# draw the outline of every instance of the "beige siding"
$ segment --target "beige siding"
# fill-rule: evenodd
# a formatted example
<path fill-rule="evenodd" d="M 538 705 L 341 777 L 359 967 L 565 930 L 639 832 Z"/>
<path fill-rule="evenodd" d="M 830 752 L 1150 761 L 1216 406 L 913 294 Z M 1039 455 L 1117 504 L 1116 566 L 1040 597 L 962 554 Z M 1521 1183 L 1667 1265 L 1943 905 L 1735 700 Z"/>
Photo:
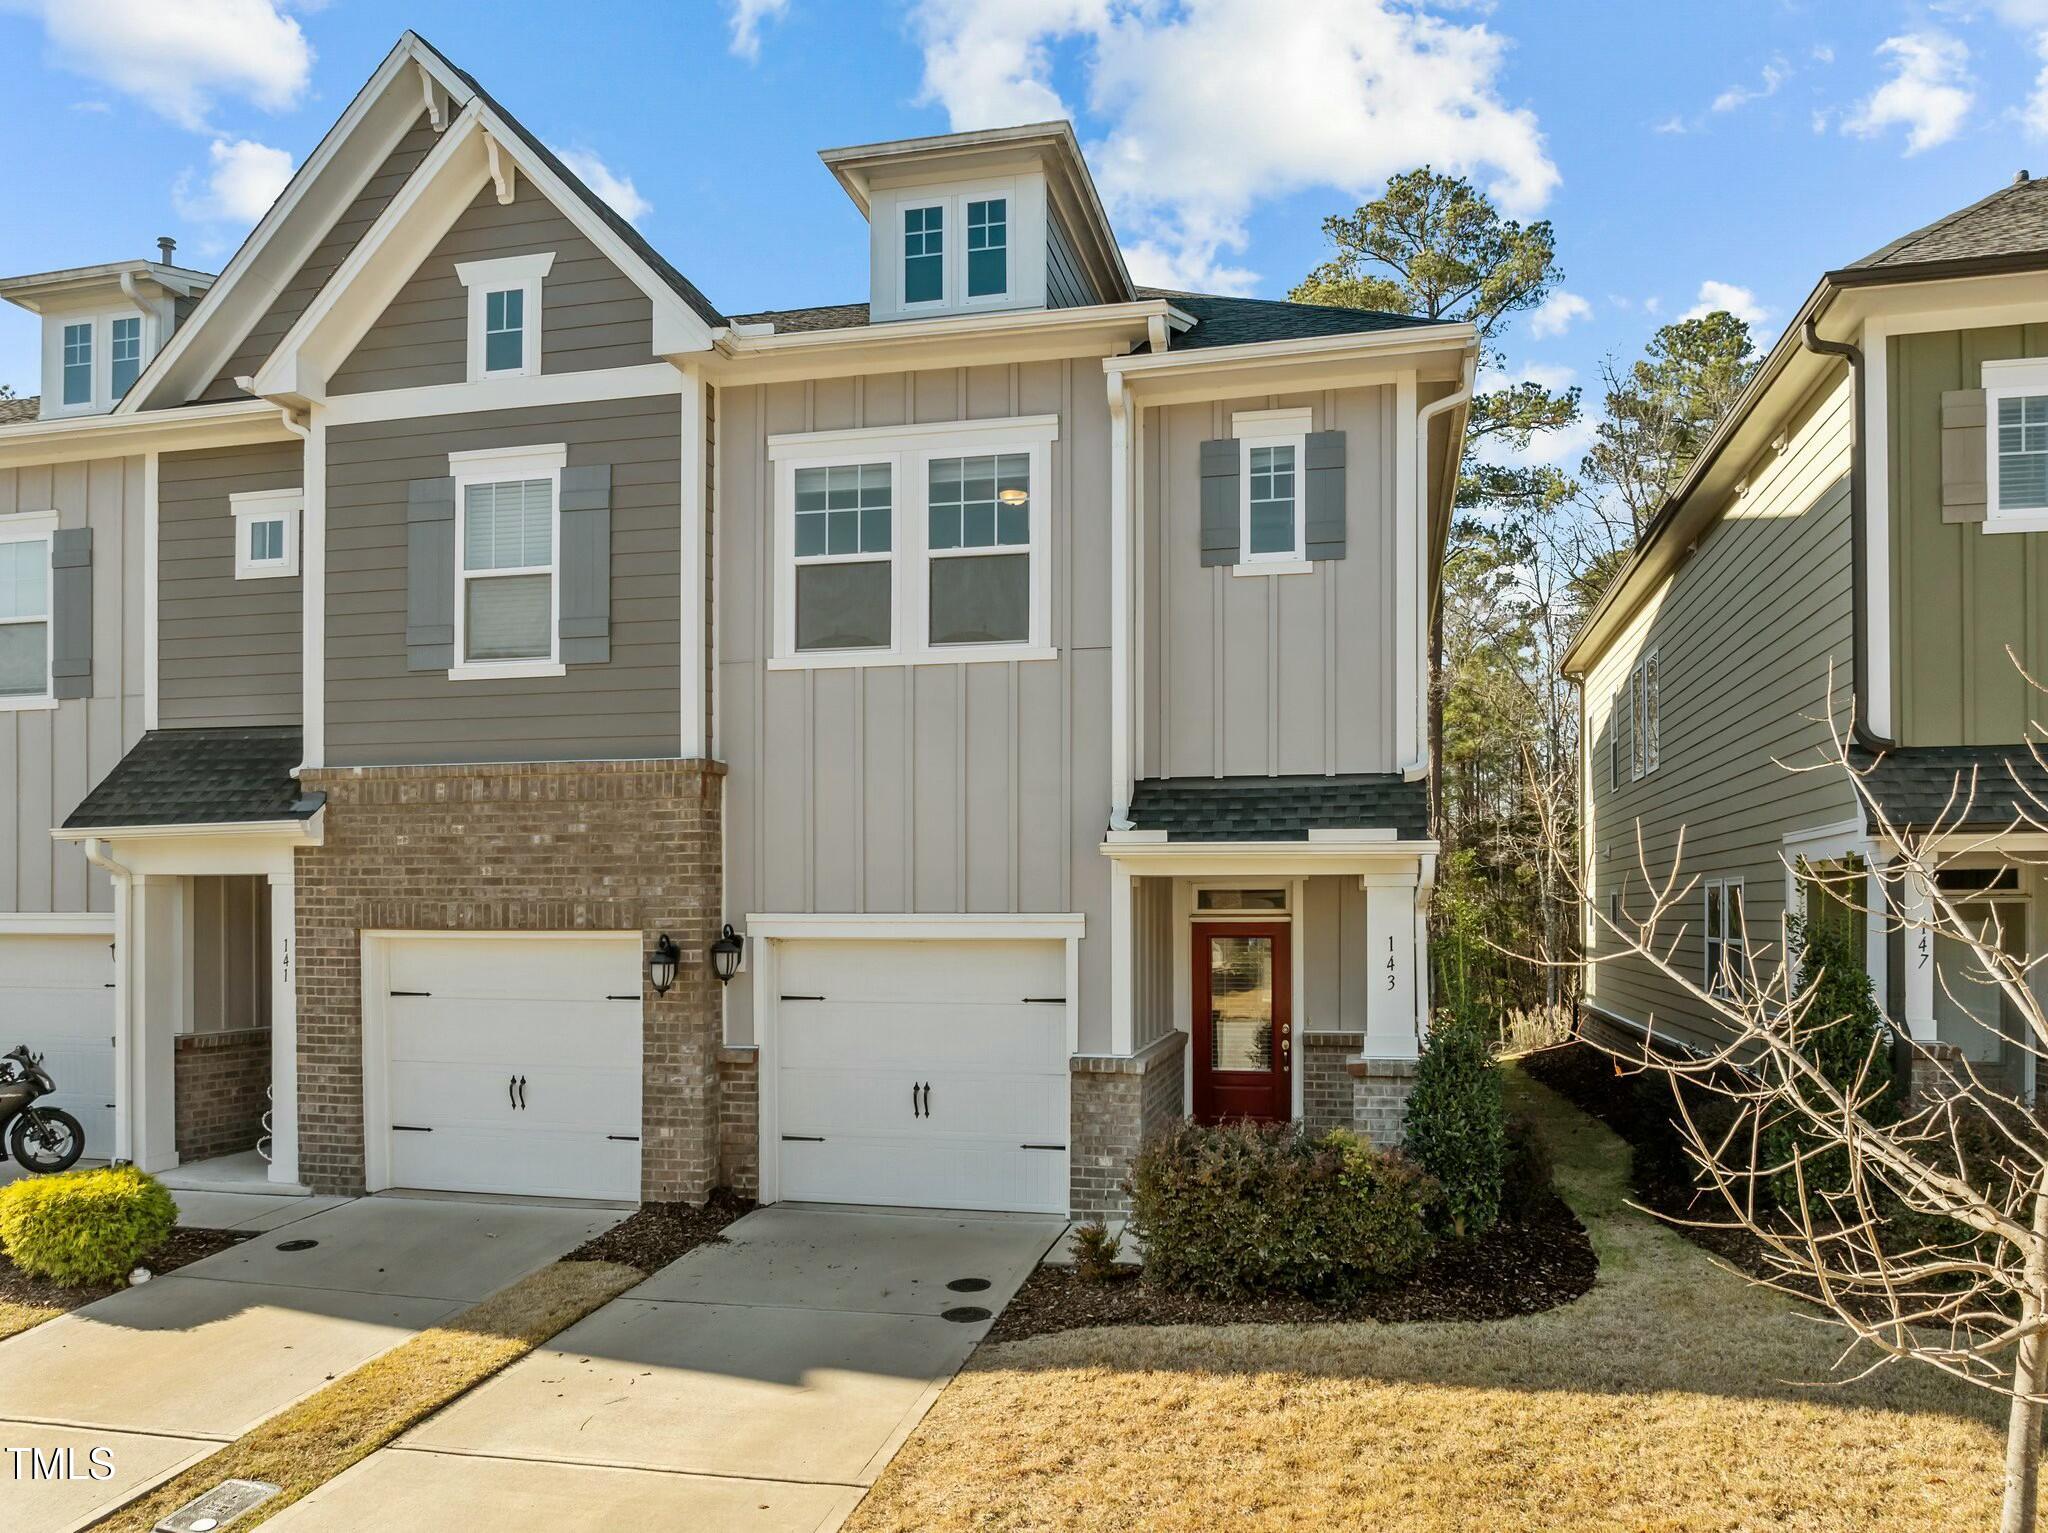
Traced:
<path fill-rule="evenodd" d="M 637 365 L 652 361 L 652 302 L 529 182 L 521 178 L 513 203 L 501 206 L 491 185 L 483 188 L 334 375 L 330 389 L 337 394 L 463 382 L 467 375 L 467 292 L 455 273 L 457 262 L 552 251 L 556 259 L 542 283 L 542 372 L 558 373 Z"/>
<path fill-rule="evenodd" d="M 404 184 L 438 138 L 423 114 L 336 222 L 238 346 L 213 383 L 198 397 L 204 401 L 244 397 L 234 378 L 253 375 Z"/>
<path fill-rule="evenodd" d="M 1586 682 L 1586 736 L 1592 787 L 1587 835 L 1594 907 L 1605 913 L 1611 892 L 1621 892 L 1627 912 L 1647 911 L 1646 879 L 1636 857 L 1639 826 L 1651 879 L 1667 878 L 1683 830 L 1683 878 L 1742 878 L 1751 958 L 1773 964 L 1781 952 L 1786 877 L 1782 856 L 1784 835 L 1840 822 L 1856 812 L 1851 786 L 1840 773 L 1790 770 L 1819 761 L 1828 735 L 1816 718 L 1831 708 L 1846 725 L 1850 701 L 1849 386 L 1842 373 L 1795 412 L 1787 445 L 1754 468 L 1748 488 L 1595 664 Z M 1707 1021 L 1676 985 L 1642 960 L 1618 959 L 1596 965 L 1589 990 L 1592 1003 L 1627 1020 L 1692 1037 L 1710 1036 Z M 1624 758 L 1618 788 L 1610 785 L 1613 696 L 1639 658 L 1654 647 L 1660 673 L 1660 766 L 1635 782 Z M 1702 893 L 1695 889 L 1659 935 L 1678 939 L 1674 964 L 1696 982 L 1703 974 Z M 1614 940 L 1602 931 L 1594 952 L 1614 952 Z"/>
<path fill-rule="evenodd" d="M 144 520 L 144 462 L 134 457 L 0 471 L 0 520 L 16 512 L 58 510 L 63 528 L 93 528 L 94 647 L 93 696 L 64 702 L 53 709 L 0 712 L 0 913 L 111 911 L 111 894 L 106 876 L 89 868 L 78 845 L 52 842 L 49 834 L 141 735 L 144 705 L 142 551 Z"/>
<path fill-rule="evenodd" d="M 297 576 L 236 580 L 232 493 L 303 486 L 302 449 L 293 442 L 162 455 L 159 471 L 159 714 L 162 727 L 297 724 L 301 715 L 301 581 Z"/>
<path fill-rule="evenodd" d="M 1133 973 L 1133 1047 L 1138 1050 L 1174 1031 L 1180 1020 L 1176 1016 L 1174 881 L 1168 878 L 1137 878 L 1133 882 L 1132 955 Z"/>
<path fill-rule="evenodd" d="M 1356 877 L 1317 877 L 1304 880 L 1302 906 L 1296 929 L 1303 945 L 1304 993 L 1295 999 L 1295 1029 L 1299 1032 L 1366 1032 L 1371 975 L 1366 948 L 1366 894 Z"/>
<path fill-rule="evenodd" d="M 727 909 L 731 912 L 1086 912 L 1090 931 L 1082 947 L 1084 998 L 1107 994 L 1107 865 L 1098 851 L 1107 817 L 1109 643 L 1108 421 L 1098 360 L 1080 359 L 720 390 L 718 405 L 719 694 L 727 778 Z M 774 547 L 767 437 L 773 433 L 1050 413 L 1061 417 L 1051 462 L 1052 661 L 769 671 Z M 728 991 L 728 1036 L 752 1036 L 746 977 Z M 1082 1005 L 1083 1049 L 1107 1049 L 1109 1021 L 1100 1005 Z"/>
<path fill-rule="evenodd" d="M 1943 523 L 1941 489 L 1941 393 L 1981 387 L 1983 361 L 2048 355 L 2048 324 L 1902 335 L 1888 339 L 1888 388 L 1891 429 L 1890 534 L 1896 736 L 1902 744 L 2013 744 L 2027 739 L 2029 721 L 2048 712 L 2014 663 L 2015 655 L 2035 677 L 2048 676 L 2048 533 L 1986 533 L 1983 523 Z"/>
<path fill-rule="evenodd" d="M 1145 566 L 1142 776 L 1315 774 L 1395 771 L 1394 676 L 1398 572 L 1394 555 L 1394 390 L 1373 388 L 1173 406 L 1144 412 Z M 1239 410 L 1311 406 L 1314 429 L 1346 433 L 1347 550 L 1343 560 L 1319 561 L 1308 574 L 1250 577 L 1200 564 L 1200 443 L 1231 436 L 1231 416 Z"/>
<path fill-rule="evenodd" d="M 328 435 L 327 761 L 335 765 L 648 758 L 676 755 L 680 739 L 680 406 L 675 395 L 333 428 Z M 406 660 L 406 510 L 409 481 L 447 476 L 449 452 L 566 442 L 570 465 L 612 465 L 611 659 L 607 665 L 573 665 L 563 677 L 451 682 L 444 672 L 408 671 Z"/>

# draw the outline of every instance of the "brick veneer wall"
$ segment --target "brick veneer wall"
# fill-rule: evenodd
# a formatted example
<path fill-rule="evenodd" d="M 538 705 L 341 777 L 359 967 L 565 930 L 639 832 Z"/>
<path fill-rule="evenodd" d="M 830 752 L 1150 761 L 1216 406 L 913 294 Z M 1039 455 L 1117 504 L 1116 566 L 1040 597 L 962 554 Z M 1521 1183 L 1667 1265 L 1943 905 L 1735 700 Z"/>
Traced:
<path fill-rule="evenodd" d="M 1078 1217 L 1122 1214 L 1129 1204 L 1123 1185 L 1142 1140 L 1182 1115 L 1186 1035 L 1175 1031 L 1131 1058 L 1084 1056 L 1072 1060 L 1069 1145 L 1071 1213 Z"/>
<path fill-rule="evenodd" d="M 174 1145 L 181 1162 L 191 1162 L 250 1150 L 262 1136 L 272 1064 L 270 1029 L 260 1028 L 183 1034 L 176 1038 L 174 1053 Z"/>
<path fill-rule="evenodd" d="M 1363 1033 L 1331 1031 L 1303 1033 L 1297 1057 L 1302 1073 L 1302 1120 L 1310 1132 L 1319 1133 L 1335 1127 L 1351 1128 L 1354 1123 L 1354 1082 L 1346 1067 L 1349 1059 L 1356 1056 L 1363 1042 Z"/>
<path fill-rule="evenodd" d="M 717 1056 L 720 1087 L 720 1183 L 749 1199 L 759 1195 L 759 1098 L 758 1049 L 751 1046 L 721 1048 Z"/>
<path fill-rule="evenodd" d="M 1358 1058 L 1347 1063 L 1353 1086 L 1353 1127 L 1377 1147 L 1394 1148 L 1405 1142 L 1405 1116 L 1408 1100 L 1414 1088 L 1417 1065 L 1414 1060 Z"/>
<path fill-rule="evenodd" d="M 300 1177 L 318 1192 L 357 1193 L 364 1187 L 361 931 L 638 931 L 645 950 L 665 931 L 683 950 L 677 982 L 660 998 L 643 984 L 642 1198 L 702 1202 L 720 1171 L 719 987 L 706 958 L 721 921 L 720 763 L 647 760 L 426 767 L 332 768 L 306 771 L 302 786 L 327 795 L 323 845 L 296 854 L 296 899 Z"/>

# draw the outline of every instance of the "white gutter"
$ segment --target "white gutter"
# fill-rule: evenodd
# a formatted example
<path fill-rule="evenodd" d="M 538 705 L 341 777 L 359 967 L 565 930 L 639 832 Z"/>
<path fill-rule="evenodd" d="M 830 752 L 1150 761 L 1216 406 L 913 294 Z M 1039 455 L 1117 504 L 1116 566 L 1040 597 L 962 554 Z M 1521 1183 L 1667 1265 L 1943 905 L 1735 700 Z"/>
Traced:
<path fill-rule="evenodd" d="M 1470 402 L 1476 379 L 1476 355 L 1465 355 L 1459 388 L 1419 410 L 1416 417 L 1417 507 L 1418 539 L 1414 589 L 1419 593 L 1426 592 L 1430 518 L 1428 444 L 1429 428 L 1437 416 Z M 1405 780 L 1415 781 L 1428 776 L 1432 766 L 1428 726 L 1428 702 L 1430 678 L 1428 600 L 1418 600 L 1416 647 L 1421 678 L 1418 688 L 1417 725 L 1418 753 L 1416 759 L 1401 768 Z"/>
<path fill-rule="evenodd" d="M 1346 355 L 1440 349 L 1451 344 L 1470 344 L 1476 341 L 1476 329 L 1466 321 L 1442 324 L 1405 326 L 1383 331 L 1367 331 L 1285 340 L 1269 340 L 1162 353 L 1119 356 L 1103 359 L 1104 370 L 1129 375 L 1221 366 L 1229 363 L 1308 358 L 1329 354 Z"/>
<path fill-rule="evenodd" d="M 129 1079 L 133 1050 L 130 1027 L 133 976 L 130 961 L 130 883 L 132 871 L 106 853 L 106 842 L 96 835 L 83 839 L 85 860 L 110 874 L 114 905 L 115 1011 L 114 1053 L 116 1098 L 114 1123 L 115 1141 L 111 1160 L 115 1163 L 134 1160 L 131 1123 L 133 1095 Z"/>
<path fill-rule="evenodd" d="M 735 358 L 883 343 L 1085 329 L 1108 324 L 1150 325 L 1156 319 L 1178 331 L 1193 327 L 1194 319 L 1162 298 L 1124 303 L 947 316 L 922 320 L 898 320 L 821 330 L 758 334 L 756 325 L 714 327 L 711 334 L 719 356 Z"/>

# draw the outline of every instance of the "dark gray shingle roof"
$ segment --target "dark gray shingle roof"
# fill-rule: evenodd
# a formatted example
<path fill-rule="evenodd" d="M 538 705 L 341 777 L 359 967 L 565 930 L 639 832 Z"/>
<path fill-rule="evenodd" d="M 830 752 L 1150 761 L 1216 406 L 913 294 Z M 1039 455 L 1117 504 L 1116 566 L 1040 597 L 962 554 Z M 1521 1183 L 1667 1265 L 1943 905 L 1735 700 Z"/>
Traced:
<path fill-rule="evenodd" d="M 732 324 L 772 323 L 778 334 L 866 327 L 870 323 L 869 304 L 863 302 L 739 314 L 729 317 Z"/>
<path fill-rule="evenodd" d="M 39 416 L 39 396 L 30 396 L 25 398 L 10 398 L 0 399 L 0 425 L 36 420 Z"/>
<path fill-rule="evenodd" d="M 1193 293 L 1142 287 L 1137 290 L 1139 298 L 1165 298 L 1197 321 L 1193 328 L 1172 337 L 1170 349 L 1179 350 L 1374 332 L 1435 323 L 1425 318 L 1387 312 L 1277 300 Z"/>
<path fill-rule="evenodd" d="M 1918 264 L 2048 252 L 2048 180 L 2028 180 L 2016 182 L 1891 242 L 1852 264 L 1851 270 L 1908 266 Z"/>
<path fill-rule="evenodd" d="M 308 818 L 321 807 L 325 795 L 305 795 L 290 772 L 303 758 L 301 730 L 295 726 L 149 730 L 65 821 L 66 830 L 123 826 L 250 823 Z"/>
<path fill-rule="evenodd" d="M 1171 839 L 1197 841 L 1306 840 L 1310 829 L 1393 828 L 1401 840 L 1427 837 L 1427 782 L 1404 780 L 1400 773 L 1303 777 L 1194 777 L 1140 780 L 1136 785 L 1129 816 L 1137 829 L 1165 830 Z"/>
<path fill-rule="evenodd" d="M 2026 745 L 1896 747 L 1879 754 L 1856 750 L 1851 758 L 1886 817 L 1899 829 L 1925 829 L 1939 821 L 1946 829 L 1987 830 L 2008 827 L 2024 814 L 2048 825 L 2048 772 Z"/>

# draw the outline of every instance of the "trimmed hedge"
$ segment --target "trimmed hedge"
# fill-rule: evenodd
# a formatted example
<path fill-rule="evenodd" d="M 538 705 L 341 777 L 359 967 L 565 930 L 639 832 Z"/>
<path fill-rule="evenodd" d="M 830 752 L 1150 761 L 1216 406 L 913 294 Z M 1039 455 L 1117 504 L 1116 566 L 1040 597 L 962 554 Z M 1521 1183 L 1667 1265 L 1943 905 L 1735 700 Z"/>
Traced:
<path fill-rule="evenodd" d="M 1502 1078 L 1487 1030 L 1472 1013 L 1447 1010 L 1438 1012 L 1418 1062 L 1416 1082 L 1406 1107 L 1406 1151 L 1442 1186 L 1443 1212 L 1459 1239 L 1483 1234 L 1499 1220 L 1508 1152 Z"/>
<path fill-rule="evenodd" d="M 22 1178 L 0 1189 L 0 1248 L 23 1271 L 70 1287 L 118 1281 L 168 1240 L 175 1227 L 178 1209 L 170 1193 L 154 1178 L 130 1166 Z"/>
<path fill-rule="evenodd" d="M 1145 1280 L 1172 1290 L 1219 1298 L 1289 1295 L 1326 1300 L 1345 1300 L 1418 1264 L 1432 1248 L 1428 1214 L 1436 1190 L 1431 1180 L 1400 1155 L 1383 1152 L 1344 1129 L 1313 1136 L 1290 1124 L 1205 1126 L 1183 1121 L 1142 1148 L 1131 1173 L 1131 1227 L 1143 1247 Z"/>

